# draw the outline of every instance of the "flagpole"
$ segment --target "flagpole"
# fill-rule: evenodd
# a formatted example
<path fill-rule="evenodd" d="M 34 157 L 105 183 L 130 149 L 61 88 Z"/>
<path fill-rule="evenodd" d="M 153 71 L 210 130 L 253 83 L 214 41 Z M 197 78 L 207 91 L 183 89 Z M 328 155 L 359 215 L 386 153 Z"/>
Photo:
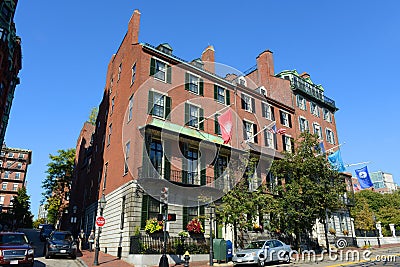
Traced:
<path fill-rule="evenodd" d="M 269 124 L 270 125 L 265 126 L 258 132 L 244 141 L 246 143 L 251 139 L 258 135 L 259 134 L 267 128 L 268 128 L 273 124 L 277 122 L 273 121 Z"/>
<path fill-rule="evenodd" d="M 329 151 L 339 147 L 345 144 L 345 142 L 343 142 L 343 143 L 333 147 L 325 151 L 325 153 L 329 152 Z"/>
<path fill-rule="evenodd" d="M 372 162 L 368 161 L 367 162 L 363 162 L 350 164 L 346 164 L 345 167 L 355 166 L 364 164 L 368 164 Z"/>
<path fill-rule="evenodd" d="M 197 123 L 199 124 L 205 121 L 205 120 L 210 118 L 216 114 L 227 108 L 231 106 L 231 104 L 215 112 L 209 116 L 205 118 L 204 118 L 200 121 Z"/>

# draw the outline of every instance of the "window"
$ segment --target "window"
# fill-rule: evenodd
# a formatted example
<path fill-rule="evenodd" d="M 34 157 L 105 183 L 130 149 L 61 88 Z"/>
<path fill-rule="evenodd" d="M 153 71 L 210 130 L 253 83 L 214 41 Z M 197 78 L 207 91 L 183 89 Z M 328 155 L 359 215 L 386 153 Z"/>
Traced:
<path fill-rule="evenodd" d="M 266 129 L 264 130 L 265 146 L 269 148 L 276 149 L 276 137 L 273 133 Z"/>
<path fill-rule="evenodd" d="M 131 81 L 131 85 L 135 82 L 136 74 L 136 62 L 132 67 L 132 74 Z"/>
<path fill-rule="evenodd" d="M 243 121 L 243 136 L 245 141 L 252 143 L 258 143 L 258 139 L 255 135 L 257 132 L 257 125 L 251 122 L 245 121 Z"/>
<path fill-rule="evenodd" d="M 108 171 L 108 162 L 105 163 L 104 172 L 103 188 L 104 191 L 106 188 L 107 179 Z M 101 170 L 99 173 L 99 181 L 100 183 L 101 174 Z"/>
<path fill-rule="evenodd" d="M 115 97 L 113 97 L 111 101 L 111 108 L 110 115 L 113 114 L 115 102 Z"/>
<path fill-rule="evenodd" d="M 110 124 L 108 128 L 110 128 L 108 130 L 107 145 L 110 145 L 111 140 L 112 128 L 112 124 Z"/>
<path fill-rule="evenodd" d="M 274 112 L 274 108 L 271 106 L 265 103 L 261 103 L 262 111 L 262 115 L 263 117 L 268 119 L 269 120 L 274 121 L 275 119 Z"/>
<path fill-rule="evenodd" d="M 318 135 L 319 140 L 320 139 L 323 139 L 322 134 L 322 127 L 317 123 L 313 123 L 313 133 Z"/>
<path fill-rule="evenodd" d="M 299 95 L 296 96 L 296 101 L 297 105 L 300 109 L 304 110 L 308 109 L 306 107 L 306 99 L 303 97 Z"/>
<path fill-rule="evenodd" d="M 156 116 L 162 118 L 170 119 L 171 103 L 171 98 L 167 96 L 157 92 L 153 91 L 149 91 L 148 108 L 148 113 L 154 116 Z"/>
<path fill-rule="evenodd" d="M 204 114 L 204 110 L 201 108 L 192 104 L 186 103 L 185 104 L 185 125 L 197 128 L 201 130 L 204 130 L 204 117 L 203 119 Z"/>
<path fill-rule="evenodd" d="M 304 117 L 299 117 L 299 123 L 300 131 L 302 132 L 309 131 L 309 127 L 308 122 Z"/>
<path fill-rule="evenodd" d="M 323 117 L 325 121 L 332 122 L 332 115 L 330 111 L 328 109 L 324 108 L 323 109 Z"/>
<path fill-rule="evenodd" d="M 318 105 L 313 102 L 310 102 L 310 110 L 311 114 L 312 114 L 317 117 L 320 117 L 320 113 Z"/>
<path fill-rule="evenodd" d="M 0 196 L 0 204 L 4 204 L 4 201 L 5 197 L 4 196 Z"/>
<path fill-rule="evenodd" d="M 220 103 L 228 105 L 230 105 L 230 91 L 220 86 L 215 84 L 214 87 L 214 100 L 215 100 Z"/>
<path fill-rule="evenodd" d="M 334 134 L 332 130 L 328 128 L 326 128 L 326 138 L 327 142 L 331 144 L 335 144 L 335 139 Z"/>
<path fill-rule="evenodd" d="M 242 93 L 241 96 L 241 103 L 242 109 L 243 109 L 250 112 L 255 113 L 255 102 L 254 98 L 251 97 L 247 95 Z"/>
<path fill-rule="evenodd" d="M 19 158 L 20 159 L 24 159 L 24 153 L 19 153 L 18 159 Z"/>
<path fill-rule="evenodd" d="M 7 168 L 10 168 L 12 166 L 12 162 L 8 161 L 7 162 L 7 166 L 6 164 Z"/>
<path fill-rule="evenodd" d="M 128 163 L 130 152 L 130 141 L 125 144 L 125 159 L 124 170 L 124 174 L 128 173 L 129 169 Z"/>
<path fill-rule="evenodd" d="M 121 75 L 122 67 L 122 63 L 121 62 L 118 68 L 117 82 L 118 80 L 119 82 Z"/>
<path fill-rule="evenodd" d="M 294 141 L 291 137 L 284 135 L 282 135 L 282 139 L 283 147 L 284 151 L 290 152 L 294 152 Z"/>
<path fill-rule="evenodd" d="M 133 111 L 133 95 L 129 98 L 128 113 L 128 122 L 132 119 Z"/>
<path fill-rule="evenodd" d="M 171 67 L 166 63 L 154 58 L 152 58 L 150 64 L 150 75 L 155 77 L 156 79 L 169 83 L 171 83 Z"/>
<path fill-rule="evenodd" d="M 13 158 L 14 156 L 15 155 L 11 152 L 9 152 L 8 154 L 8 158 L 9 157 Z"/>
<path fill-rule="evenodd" d="M 224 172 L 228 165 L 228 159 L 226 156 L 222 156 L 220 155 L 216 158 L 214 168 L 214 178 L 217 179 L 221 177 L 224 173 Z"/>
<path fill-rule="evenodd" d="M 146 224 L 146 220 L 153 218 L 157 218 L 157 216 L 160 212 L 160 202 L 153 198 L 148 195 L 143 195 L 142 200 L 142 205 L 141 224 L 141 229 L 144 229 Z"/>
<path fill-rule="evenodd" d="M 3 17 L 6 22 L 9 22 L 11 17 L 11 11 L 9 7 L 4 4 L 3 5 L 1 12 Z"/>
<path fill-rule="evenodd" d="M 18 186 L 19 184 L 18 183 L 14 183 L 13 185 L 13 189 L 11 190 L 16 191 L 18 190 Z"/>
<path fill-rule="evenodd" d="M 8 179 L 10 174 L 10 171 L 5 171 L 4 176 L 5 179 Z"/>
<path fill-rule="evenodd" d="M 3 182 L 2 185 L 2 190 L 7 190 L 7 187 L 8 183 L 7 182 Z"/>
<path fill-rule="evenodd" d="M 153 139 L 150 144 L 150 152 L 149 154 L 150 160 L 155 170 L 160 174 L 162 174 L 162 170 L 163 154 L 163 149 L 161 141 Z"/>
<path fill-rule="evenodd" d="M 187 184 L 201 184 L 199 183 L 198 170 L 198 159 L 199 157 L 198 150 L 193 148 L 189 148 L 186 155 L 185 156 L 187 163 Z"/>
<path fill-rule="evenodd" d="M 15 175 L 15 179 L 18 180 L 20 179 L 20 172 L 16 172 Z"/>
<path fill-rule="evenodd" d="M 205 215 L 205 208 L 204 206 L 201 206 L 197 207 L 183 207 L 183 230 L 187 230 L 187 225 L 192 219 L 200 217 Z M 200 219 L 201 222 L 204 230 L 204 219 Z"/>
<path fill-rule="evenodd" d="M 187 90 L 191 92 L 199 95 L 203 95 L 203 89 L 204 85 L 203 81 L 204 80 L 199 77 L 190 73 L 186 72 L 185 75 L 185 90 Z"/>
<path fill-rule="evenodd" d="M 0 168 L 4 167 L 3 166 L 3 162 L 4 161 L 0 160 Z"/>
<path fill-rule="evenodd" d="M 280 110 L 280 120 L 281 124 L 287 127 L 292 127 L 291 116 L 290 114 L 284 111 Z"/>

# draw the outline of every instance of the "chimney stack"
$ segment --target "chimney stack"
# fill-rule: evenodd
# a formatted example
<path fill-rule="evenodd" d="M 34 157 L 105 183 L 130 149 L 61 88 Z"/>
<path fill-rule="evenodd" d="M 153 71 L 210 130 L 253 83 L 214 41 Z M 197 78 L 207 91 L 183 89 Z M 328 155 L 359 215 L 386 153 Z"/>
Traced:
<path fill-rule="evenodd" d="M 130 19 L 128 26 L 128 33 L 127 35 L 130 40 L 131 45 L 132 44 L 134 44 L 138 43 L 139 30 L 140 26 L 140 19 L 141 13 L 136 8 L 133 13 Z"/>
<path fill-rule="evenodd" d="M 215 51 L 213 46 L 211 45 L 209 45 L 202 53 L 201 60 L 203 61 L 204 65 L 204 69 L 212 73 L 215 73 Z"/>
<path fill-rule="evenodd" d="M 272 51 L 268 50 L 266 50 L 260 54 L 257 58 L 257 67 L 261 84 L 264 84 L 264 82 L 267 82 L 269 78 L 274 76 L 274 68 L 273 55 Z"/>

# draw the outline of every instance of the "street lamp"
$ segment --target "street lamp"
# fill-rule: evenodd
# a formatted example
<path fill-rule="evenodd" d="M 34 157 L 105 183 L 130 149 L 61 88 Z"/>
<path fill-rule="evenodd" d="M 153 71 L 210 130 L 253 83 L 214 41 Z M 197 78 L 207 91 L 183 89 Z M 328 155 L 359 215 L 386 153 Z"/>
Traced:
<path fill-rule="evenodd" d="M 98 266 L 99 265 L 98 258 L 100 247 L 99 243 L 101 230 L 102 227 L 98 227 L 98 232 L 96 241 L 95 254 L 94 261 L 94 265 Z M 103 210 L 105 207 L 107 202 L 105 198 L 105 195 L 103 194 L 99 201 L 100 212 L 100 216 L 104 215 L 103 214 Z"/>
<path fill-rule="evenodd" d="M 207 206 L 209 207 L 210 217 L 210 247 L 209 264 L 211 266 L 213 266 L 213 232 L 213 220 L 212 222 L 214 211 L 215 213 L 215 205 L 212 203 L 211 203 Z"/>

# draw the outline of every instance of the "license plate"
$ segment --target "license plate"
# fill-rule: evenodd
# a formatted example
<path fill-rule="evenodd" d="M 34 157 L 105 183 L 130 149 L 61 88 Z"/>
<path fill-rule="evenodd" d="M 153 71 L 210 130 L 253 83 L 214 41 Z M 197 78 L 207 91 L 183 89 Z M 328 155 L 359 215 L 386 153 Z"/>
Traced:
<path fill-rule="evenodd" d="M 12 265 L 18 265 L 18 260 L 11 260 L 10 263 Z"/>
<path fill-rule="evenodd" d="M 60 250 L 60 253 L 66 253 L 66 250 Z"/>
<path fill-rule="evenodd" d="M 242 262 L 242 259 L 237 259 L 237 262 Z"/>

